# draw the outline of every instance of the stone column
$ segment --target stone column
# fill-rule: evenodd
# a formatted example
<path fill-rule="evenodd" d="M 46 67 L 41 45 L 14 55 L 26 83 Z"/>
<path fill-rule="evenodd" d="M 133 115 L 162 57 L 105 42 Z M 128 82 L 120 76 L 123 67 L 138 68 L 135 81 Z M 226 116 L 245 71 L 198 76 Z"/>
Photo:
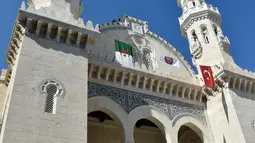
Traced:
<path fill-rule="evenodd" d="M 76 47 L 79 48 L 80 46 L 80 44 L 82 33 L 78 32 L 77 38 L 76 41 Z"/>
<path fill-rule="evenodd" d="M 30 27 L 31 25 L 32 19 L 31 18 L 27 18 L 26 25 L 26 31 L 25 29 L 26 33 L 29 32 Z"/>
<path fill-rule="evenodd" d="M 126 73 L 123 71 L 121 74 L 121 84 L 124 85 L 124 81 L 126 76 Z"/>
<path fill-rule="evenodd" d="M 116 69 L 114 72 L 113 82 L 117 82 L 116 81 L 118 75 L 118 71 Z"/>
<path fill-rule="evenodd" d="M 161 83 L 158 79 L 156 86 L 156 92 L 159 92 L 159 89 L 161 85 Z"/>
<path fill-rule="evenodd" d="M 36 37 L 38 37 L 40 36 L 40 32 L 41 26 L 43 22 L 40 20 L 38 21 L 37 21 L 36 34 L 35 33 Z"/>
<path fill-rule="evenodd" d="M 151 78 L 150 83 L 150 87 L 149 87 L 151 91 L 153 91 L 154 81 L 155 80 Z"/>
<path fill-rule="evenodd" d="M 109 80 L 109 76 L 111 72 L 112 71 L 108 68 L 106 72 L 106 77 L 105 78 L 107 82 Z"/>
<path fill-rule="evenodd" d="M 209 38 L 211 42 L 211 40 L 214 41 L 216 40 L 217 42 L 217 38 L 213 25 L 208 25 L 207 29 L 208 27 Z"/>
<path fill-rule="evenodd" d="M 128 84 L 128 86 L 130 86 L 133 79 L 133 74 L 131 73 L 129 73 Z"/>
<path fill-rule="evenodd" d="M 188 93 L 188 99 L 190 100 L 191 99 L 191 95 L 192 89 L 190 88 L 188 88 L 189 92 Z"/>
<path fill-rule="evenodd" d="M 91 64 L 90 70 L 88 71 L 90 71 L 88 77 L 91 78 L 92 78 L 92 74 L 94 70 L 94 65 Z"/>
<path fill-rule="evenodd" d="M 191 34 L 193 33 L 187 33 L 187 35 L 190 46 L 193 46 L 195 43 L 195 37 Z"/>
<path fill-rule="evenodd" d="M 146 89 L 147 78 L 144 76 L 143 87 L 143 89 Z"/>
<path fill-rule="evenodd" d="M 187 89 L 188 91 L 188 88 L 184 88 L 182 92 L 182 98 L 185 98 L 185 93 Z"/>
<path fill-rule="evenodd" d="M 97 75 L 97 79 L 98 79 L 102 78 L 100 77 L 102 70 L 102 69 L 99 65 L 98 69 L 96 77 Z"/>
<path fill-rule="evenodd" d="M 123 124 L 124 131 L 125 135 L 125 138 L 123 143 L 135 143 L 134 138 L 134 124 L 131 122 L 129 121 L 133 119 L 128 119 L 128 121 Z"/>
<path fill-rule="evenodd" d="M 52 27 L 52 23 L 49 23 L 47 28 L 46 39 L 50 40 L 51 29 Z"/>
<path fill-rule="evenodd" d="M 197 36 L 199 41 L 201 42 L 199 43 L 205 43 L 205 38 L 203 32 L 202 33 L 201 29 L 195 31 L 200 31 L 198 32 L 197 32 Z"/>
<path fill-rule="evenodd" d="M 172 92 L 173 92 L 173 87 L 174 89 L 175 84 L 171 84 L 171 87 L 169 92 L 171 96 L 174 96 Z"/>
<path fill-rule="evenodd" d="M 139 88 L 140 78 L 139 74 L 138 76 L 137 74 L 136 84 L 136 88 Z"/>
<path fill-rule="evenodd" d="M 66 40 L 66 44 L 68 45 L 72 44 L 70 42 L 72 31 L 73 30 L 69 29 L 68 32 Z"/>
<path fill-rule="evenodd" d="M 62 27 L 58 27 L 58 29 L 56 39 L 57 42 L 60 42 L 61 33 L 62 31 Z"/>

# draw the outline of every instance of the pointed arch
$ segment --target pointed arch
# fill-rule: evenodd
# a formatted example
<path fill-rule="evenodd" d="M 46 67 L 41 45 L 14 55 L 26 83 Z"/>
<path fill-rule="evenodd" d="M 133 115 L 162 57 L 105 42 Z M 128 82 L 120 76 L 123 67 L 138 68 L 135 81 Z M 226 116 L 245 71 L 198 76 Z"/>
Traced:
<path fill-rule="evenodd" d="M 114 101 L 106 97 L 102 96 L 97 96 L 89 98 L 88 99 L 88 113 L 99 110 L 104 112 L 111 116 L 115 119 L 119 121 L 120 123 L 124 125 L 127 121 L 127 117 L 128 115 L 124 109 L 118 104 Z"/>
<path fill-rule="evenodd" d="M 161 131 L 165 137 L 165 139 L 167 143 L 171 143 L 170 133 L 171 131 L 171 122 L 167 116 L 165 114 L 151 106 L 147 105 L 143 106 L 140 106 L 136 108 L 129 113 L 129 115 L 128 119 L 130 127 L 132 127 L 129 132 L 133 133 L 136 122 L 140 120 L 141 119 L 146 119 L 154 123 Z"/>
<path fill-rule="evenodd" d="M 127 121 L 127 116 L 128 116 L 125 110 L 118 104 L 112 100 L 106 97 L 100 96 L 95 96 L 97 97 L 92 97 L 88 99 L 88 133 L 88 143 L 98 142 L 102 142 L 103 140 L 107 140 L 110 142 L 115 141 L 116 143 L 120 143 L 124 141 L 125 139 L 125 130 L 124 126 L 126 125 Z M 110 134 L 114 133 L 113 134 L 117 135 L 111 138 Z M 99 137 L 104 137 L 102 138 Z"/>
<path fill-rule="evenodd" d="M 186 126 L 195 132 L 199 137 L 202 141 L 204 143 L 208 143 L 210 142 L 210 138 L 209 131 L 201 122 L 191 116 L 186 116 L 180 115 L 174 119 L 177 120 L 174 122 L 173 120 L 173 132 L 178 133 L 182 126 Z M 174 142 L 178 142 L 178 134 L 175 134 L 173 138 L 173 136 L 171 136 Z"/>
<path fill-rule="evenodd" d="M 204 24 L 200 26 L 201 31 L 203 35 L 203 38 L 205 39 L 203 39 L 206 44 L 209 44 L 210 42 L 209 38 L 209 34 L 208 30 L 207 25 Z"/>

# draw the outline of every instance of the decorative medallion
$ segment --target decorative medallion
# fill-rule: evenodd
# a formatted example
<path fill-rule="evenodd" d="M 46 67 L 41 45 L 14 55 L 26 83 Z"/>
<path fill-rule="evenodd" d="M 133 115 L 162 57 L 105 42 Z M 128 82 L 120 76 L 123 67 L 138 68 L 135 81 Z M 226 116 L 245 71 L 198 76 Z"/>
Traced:
<path fill-rule="evenodd" d="M 252 121 L 251 125 L 254 132 L 255 132 L 255 120 L 253 121 Z"/>
<path fill-rule="evenodd" d="M 66 92 L 64 87 L 63 84 L 56 80 L 57 79 L 51 78 L 53 79 L 48 79 L 43 81 L 40 86 L 40 92 L 42 93 L 53 94 L 55 96 L 64 98 L 65 94 L 65 92 Z"/>
<path fill-rule="evenodd" d="M 139 24 L 135 23 L 132 23 L 132 30 L 135 32 L 143 35 L 144 31 L 143 33 L 143 26 Z"/>
<path fill-rule="evenodd" d="M 132 41 L 136 44 L 137 47 L 138 45 L 139 49 L 144 46 L 148 44 L 147 43 L 146 38 L 145 40 L 142 36 L 136 35 L 132 35 L 131 37 Z"/>

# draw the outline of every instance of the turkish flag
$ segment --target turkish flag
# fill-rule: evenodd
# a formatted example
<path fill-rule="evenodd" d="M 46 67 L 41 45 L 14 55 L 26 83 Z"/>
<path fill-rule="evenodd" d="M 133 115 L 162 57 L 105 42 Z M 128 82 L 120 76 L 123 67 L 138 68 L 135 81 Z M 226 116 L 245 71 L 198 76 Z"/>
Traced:
<path fill-rule="evenodd" d="M 211 67 L 209 66 L 200 66 L 200 69 L 205 83 L 206 87 L 213 88 L 215 87 L 214 79 Z"/>

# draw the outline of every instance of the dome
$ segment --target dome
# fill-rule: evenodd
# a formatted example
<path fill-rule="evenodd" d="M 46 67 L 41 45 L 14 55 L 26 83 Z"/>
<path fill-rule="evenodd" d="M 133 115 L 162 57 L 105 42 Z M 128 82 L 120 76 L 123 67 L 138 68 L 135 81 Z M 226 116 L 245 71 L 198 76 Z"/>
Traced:
<path fill-rule="evenodd" d="M 112 61 L 119 65 L 123 67 L 130 68 L 144 72 L 149 72 L 161 75 L 173 75 L 185 77 L 195 77 L 195 74 L 191 67 L 181 54 L 172 46 L 165 40 L 159 36 L 149 30 L 147 22 L 126 15 L 122 18 L 111 22 L 100 25 L 99 29 L 101 33 L 97 39 L 96 45 L 92 48 L 91 52 L 94 57 L 100 58 L 110 62 Z"/>

